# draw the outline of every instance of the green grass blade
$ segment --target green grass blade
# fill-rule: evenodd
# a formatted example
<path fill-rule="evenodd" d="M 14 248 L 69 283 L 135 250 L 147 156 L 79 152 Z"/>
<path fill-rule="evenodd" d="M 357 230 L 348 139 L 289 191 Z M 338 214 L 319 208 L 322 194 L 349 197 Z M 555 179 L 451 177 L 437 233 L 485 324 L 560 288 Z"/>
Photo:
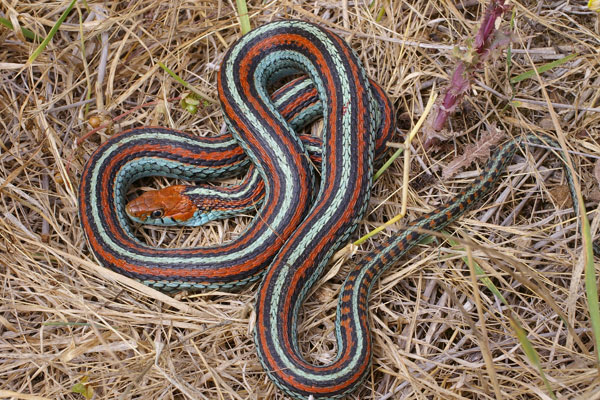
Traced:
<path fill-rule="evenodd" d="M 186 88 L 190 90 L 192 89 L 192 86 L 187 82 L 180 77 L 173 71 L 166 66 L 166 65 L 159 61 L 158 63 L 161 68 L 165 71 L 174 79 Z"/>
<path fill-rule="evenodd" d="M 539 74 L 543 73 L 551 69 L 561 65 L 571 60 L 577 56 L 577 54 L 572 54 L 562 58 L 543 65 L 539 67 L 534 70 L 530 70 L 517 76 L 510 79 L 510 83 L 517 83 L 522 81 L 528 79 L 535 77 Z M 537 69 L 537 74 L 535 73 Z"/>
<path fill-rule="evenodd" d="M 77 0 L 72 0 L 67 8 L 59 18 L 46 37 L 42 42 L 35 50 L 28 59 L 28 63 L 31 63 L 37 59 L 37 58 L 46 47 L 73 8 Z"/>
<path fill-rule="evenodd" d="M 585 261 L 584 274 L 585 288 L 592 329 L 595 341 L 596 354 L 598 367 L 600 368 L 600 310 L 598 296 L 598 292 L 596 275 L 594 263 L 594 256 L 593 243 L 591 235 L 589 221 L 586 215 L 585 208 L 580 211 L 582 218 L 582 233 L 584 237 L 583 244 L 584 242 Z"/>
<path fill-rule="evenodd" d="M 21 30 L 25 38 L 29 39 L 33 41 L 40 41 L 40 38 L 33 32 L 27 29 L 22 27 Z M 0 24 L 3 25 L 11 30 L 14 30 L 14 26 L 12 24 L 10 20 L 0 17 Z"/>
<path fill-rule="evenodd" d="M 376 22 L 380 22 L 385 14 L 385 7 L 382 6 L 379 11 L 376 17 Z"/>
<path fill-rule="evenodd" d="M 173 71 L 166 66 L 165 64 L 158 60 L 158 66 L 165 71 L 174 79 L 182 85 L 187 89 L 193 92 L 200 97 L 210 103 L 216 104 L 217 100 L 213 99 L 209 96 L 207 94 L 203 93 L 195 88 L 189 83 L 184 80 L 180 77 Z"/>
<path fill-rule="evenodd" d="M 374 175 L 373 179 L 374 181 L 378 179 L 387 169 L 391 165 L 392 165 L 395 160 L 403 153 L 404 149 L 400 148 L 401 149 L 397 149 L 394 153 L 383 165 Z"/>
<path fill-rule="evenodd" d="M 505 305 L 509 305 L 506 300 L 491 280 L 487 276 L 485 272 L 478 263 L 473 260 L 474 269 L 477 276 L 480 280 L 494 295 L 497 298 Z M 449 243 L 459 251 L 464 249 L 459 243 L 450 238 L 449 232 L 442 232 L 448 235 L 447 239 Z M 462 259 L 467 265 L 469 261 L 467 256 L 463 256 Z"/>
<path fill-rule="evenodd" d="M 543 370 L 539 356 L 532 345 L 530 341 L 528 340 L 526 332 L 521 326 L 516 319 L 515 319 L 510 315 L 508 315 L 509 321 L 516 334 L 519 341 L 527 357 L 538 370 L 542 379 L 545 383 L 546 389 L 550 395 L 553 399 L 557 399 L 557 398 L 552 389 L 548 380 L 547 379 Z"/>
<path fill-rule="evenodd" d="M 506 61 L 507 67 L 507 72 L 509 78 L 512 70 L 512 44 L 509 44 L 508 48 L 507 49 L 507 57 Z M 511 14 L 510 25 L 510 32 L 514 32 L 515 9 L 513 9 Z"/>

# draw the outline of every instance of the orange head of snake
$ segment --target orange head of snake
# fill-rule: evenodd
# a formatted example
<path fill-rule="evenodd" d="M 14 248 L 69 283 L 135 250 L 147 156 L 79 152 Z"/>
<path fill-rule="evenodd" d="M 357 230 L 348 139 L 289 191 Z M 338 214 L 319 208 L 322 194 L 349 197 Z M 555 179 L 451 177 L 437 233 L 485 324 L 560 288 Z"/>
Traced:
<path fill-rule="evenodd" d="M 126 212 L 132 221 L 144 224 L 170 226 L 176 225 L 185 226 L 194 226 L 201 225 L 210 221 L 221 217 L 218 213 L 205 207 L 198 207 L 186 193 L 190 186 L 182 185 L 173 185 L 157 190 L 148 191 L 129 202 L 126 206 Z"/>

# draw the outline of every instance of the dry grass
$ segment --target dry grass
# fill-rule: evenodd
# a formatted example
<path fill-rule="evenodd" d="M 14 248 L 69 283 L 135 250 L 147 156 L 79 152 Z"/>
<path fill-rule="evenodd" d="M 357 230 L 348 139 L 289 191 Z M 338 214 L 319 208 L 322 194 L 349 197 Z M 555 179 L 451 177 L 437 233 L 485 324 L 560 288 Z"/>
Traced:
<path fill-rule="evenodd" d="M 36 46 L 19 34 L 0 27 L 0 394 L 0 398 L 81 399 L 71 387 L 86 380 L 97 399 L 285 399 L 266 377 L 255 354 L 252 337 L 255 284 L 235 292 L 183 293 L 167 296 L 99 267 L 88 251 L 77 216 L 77 191 L 82 165 L 103 138 L 126 127 L 160 124 L 205 135 L 219 132 L 223 121 L 217 105 L 204 106 L 193 116 L 166 99 L 180 95 L 184 89 L 156 64 L 161 61 L 199 90 L 216 99 L 216 71 L 227 47 L 240 36 L 233 1 L 165 1 L 88 2 L 96 17 L 80 2 L 33 65 L 24 64 Z M 370 379 L 352 398 L 368 399 L 551 398 L 540 371 L 525 354 L 516 326 L 522 326 L 539 357 L 542 371 L 557 398 L 599 398 L 599 374 L 583 286 L 580 237 L 568 205 L 557 204 L 564 178 L 552 153 L 532 148 L 525 157 L 517 157 L 498 191 L 479 209 L 454 224 L 454 238 L 467 238 L 472 244 L 472 259 L 484 269 L 509 305 L 504 304 L 471 275 L 466 251 L 441 240 L 420 246 L 376 284 L 370 300 L 375 351 Z M 506 73 L 506 52 L 487 64 L 459 113 L 450 120 L 455 131 L 470 131 L 440 146 L 437 152 L 425 152 L 415 140 L 408 205 L 410 219 L 442 202 L 472 180 L 480 165 L 447 181 L 440 180 L 441 169 L 493 124 L 513 136 L 538 131 L 557 136 L 541 86 L 547 91 L 572 154 L 589 209 L 595 210 L 600 196 L 592 168 L 600 153 L 599 72 L 600 19 L 579 3 L 561 1 L 516 3 L 513 75 L 575 52 L 576 60 L 516 85 L 512 93 Z M 253 27 L 280 18 L 303 18 L 331 28 L 352 44 L 371 76 L 382 84 L 397 105 L 399 125 L 404 132 L 418 119 L 434 84 L 438 89 L 453 70 L 452 46 L 472 37 L 483 9 L 479 2 L 376 1 L 372 2 L 281 1 L 271 2 L 252 1 L 248 8 Z M 346 266 L 319 288 L 305 304 L 299 339 L 310 361 L 327 362 L 334 356 L 333 322 L 338 291 Z M 1 16 L 44 37 L 68 2 L 1 2 Z M 244 227 L 247 217 L 186 231 L 145 229 L 152 243 L 194 246 L 226 240 Z M 362 235 L 400 212 L 401 161 L 375 184 L 371 211 L 359 230 Z M 107 121 L 152 100 L 158 103 L 137 109 L 79 146 L 76 141 L 91 129 L 87 119 L 93 114 Z M 525 100 L 517 107 L 506 105 L 511 94 Z M 380 21 L 375 20 L 382 4 L 386 11 Z M 358 252 L 368 252 L 372 242 L 362 245 Z"/>

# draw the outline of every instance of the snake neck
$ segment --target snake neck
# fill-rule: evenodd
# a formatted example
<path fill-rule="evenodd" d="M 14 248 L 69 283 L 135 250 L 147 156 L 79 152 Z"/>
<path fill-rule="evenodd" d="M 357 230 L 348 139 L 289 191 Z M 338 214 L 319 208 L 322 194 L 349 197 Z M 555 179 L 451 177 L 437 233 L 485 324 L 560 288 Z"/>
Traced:
<path fill-rule="evenodd" d="M 264 183 L 257 169 L 251 165 L 244 178 L 239 184 L 223 186 L 214 186 L 204 185 L 187 187 L 182 194 L 188 197 L 194 205 L 196 209 L 194 215 L 185 225 L 192 226 L 198 226 L 214 220 L 227 218 L 239 215 L 245 213 L 255 213 L 260 207 L 264 199 L 265 192 Z"/>

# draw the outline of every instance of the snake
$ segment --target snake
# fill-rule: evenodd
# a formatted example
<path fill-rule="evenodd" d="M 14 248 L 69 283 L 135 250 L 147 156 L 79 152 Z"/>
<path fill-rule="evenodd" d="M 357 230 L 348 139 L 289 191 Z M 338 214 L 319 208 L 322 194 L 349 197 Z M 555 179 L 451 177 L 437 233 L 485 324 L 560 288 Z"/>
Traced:
<path fill-rule="evenodd" d="M 297 338 L 298 315 L 303 302 L 335 252 L 350 238 L 366 211 L 370 196 L 377 138 L 383 130 L 394 130 L 392 109 L 379 88 L 368 79 L 364 69 L 350 46 L 335 33 L 310 22 L 287 20 L 268 23 L 242 36 L 225 54 L 218 76 L 219 101 L 230 133 L 202 138 L 172 129 L 156 127 L 136 128 L 111 137 L 94 152 L 83 169 L 79 201 L 80 218 L 90 249 L 102 265 L 161 290 L 233 287 L 261 279 L 256 297 L 256 324 L 254 338 L 258 357 L 269 378 L 285 393 L 297 399 L 339 399 L 356 390 L 369 373 L 373 352 L 368 313 L 368 296 L 378 278 L 430 232 L 445 228 L 485 197 L 493 188 L 515 153 L 527 144 L 559 145 L 550 137 L 531 135 L 514 138 L 501 145 L 474 181 L 445 204 L 411 222 L 352 265 L 340 291 L 335 324 L 337 355 L 328 365 L 315 365 L 304 359 Z M 234 199 L 245 199 L 229 209 L 244 208 L 246 199 L 258 208 L 257 215 L 241 235 L 228 243 L 204 248 L 152 248 L 136 239 L 128 217 L 159 224 L 185 224 L 188 217 L 199 223 L 231 214 L 222 207 L 215 213 L 187 195 L 186 190 L 211 191 L 213 198 L 232 192 Z M 324 122 L 320 140 L 306 143 L 295 133 L 292 115 L 281 113 L 268 88 L 272 83 L 301 73 L 307 77 Z M 247 174 L 241 184 L 215 195 L 215 188 L 185 189 L 180 186 L 168 193 L 175 205 L 182 200 L 186 205 L 167 217 L 163 208 L 145 211 L 145 203 L 152 203 L 152 194 L 127 205 L 126 196 L 130 183 L 145 176 L 160 175 L 201 181 L 234 176 L 247 168 Z M 319 143 L 320 174 L 316 177 L 306 148 Z M 299 121 L 312 120 L 314 110 L 298 101 L 297 111 L 307 110 Z M 574 178 L 565 167 L 567 182 L 574 200 L 576 194 Z M 259 193 L 247 194 L 260 186 L 255 177 L 263 182 Z M 573 211 L 579 214 L 576 200 Z"/>

